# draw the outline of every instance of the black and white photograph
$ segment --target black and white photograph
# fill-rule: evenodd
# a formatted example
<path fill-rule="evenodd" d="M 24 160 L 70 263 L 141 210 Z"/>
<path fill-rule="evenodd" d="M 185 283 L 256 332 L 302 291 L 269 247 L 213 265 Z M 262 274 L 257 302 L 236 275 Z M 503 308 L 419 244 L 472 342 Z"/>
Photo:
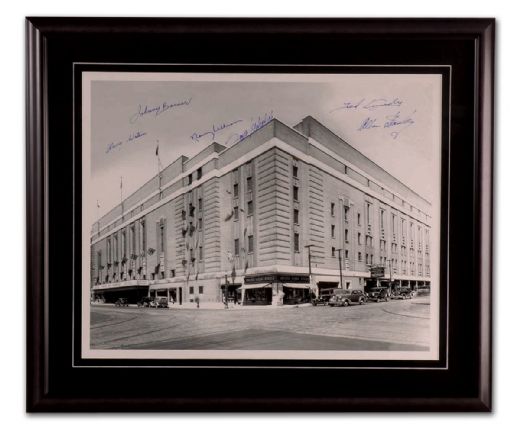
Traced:
<path fill-rule="evenodd" d="M 439 234 L 443 75 L 416 72 L 410 67 L 406 73 L 176 73 L 86 72 L 82 73 L 83 221 L 82 357 L 87 358 L 177 358 L 435 360 L 439 358 Z"/>

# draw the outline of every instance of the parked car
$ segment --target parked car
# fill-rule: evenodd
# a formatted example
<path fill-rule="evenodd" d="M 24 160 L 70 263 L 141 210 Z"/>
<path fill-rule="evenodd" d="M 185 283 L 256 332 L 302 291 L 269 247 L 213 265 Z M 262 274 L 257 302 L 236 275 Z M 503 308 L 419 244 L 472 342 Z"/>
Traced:
<path fill-rule="evenodd" d="M 381 301 L 388 301 L 390 295 L 388 289 L 383 287 L 378 287 L 370 290 L 366 293 L 366 296 L 367 300 L 372 301 L 380 302 Z"/>
<path fill-rule="evenodd" d="M 354 303 L 362 305 L 366 302 L 366 296 L 363 290 L 353 290 L 347 289 L 349 290 L 345 290 L 347 301 L 348 299 L 348 305 L 350 305 Z"/>
<path fill-rule="evenodd" d="M 161 297 L 157 299 L 156 303 L 156 307 L 161 308 L 168 308 L 168 298 L 166 297 Z"/>
<path fill-rule="evenodd" d="M 335 289 L 333 297 L 329 301 L 329 306 L 349 306 L 354 303 L 361 304 L 365 303 L 366 299 L 365 294 L 362 290 L 340 289 Z"/>
<path fill-rule="evenodd" d="M 118 307 L 128 307 L 128 299 L 124 298 L 118 298 L 115 303 L 115 306 Z"/>
<path fill-rule="evenodd" d="M 137 302 L 137 306 L 140 307 L 151 307 L 155 306 L 154 303 L 154 298 L 146 296 L 144 297 L 143 297 Z"/>
<path fill-rule="evenodd" d="M 313 306 L 324 305 L 328 305 L 330 299 L 334 294 L 334 289 L 330 288 L 325 288 L 327 289 L 322 289 L 319 296 L 312 299 L 311 302 Z"/>
<path fill-rule="evenodd" d="M 394 299 L 411 299 L 413 296 L 413 291 L 409 288 L 402 288 L 395 290 L 392 297 Z"/>

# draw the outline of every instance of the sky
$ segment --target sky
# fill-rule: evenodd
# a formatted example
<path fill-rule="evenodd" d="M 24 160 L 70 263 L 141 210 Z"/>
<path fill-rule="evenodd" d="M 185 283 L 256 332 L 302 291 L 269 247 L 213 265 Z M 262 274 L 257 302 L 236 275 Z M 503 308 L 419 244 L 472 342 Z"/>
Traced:
<path fill-rule="evenodd" d="M 428 200 L 435 201 L 439 190 L 441 103 L 441 80 L 439 75 L 349 74 L 337 75 L 185 74 L 87 73 L 84 78 L 84 123 L 90 126 L 84 143 L 90 144 L 90 180 L 88 184 L 89 220 L 93 222 L 120 202 L 120 186 L 122 177 L 124 198 L 157 173 L 157 145 L 162 166 L 166 166 L 182 155 L 191 157 L 214 141 L 227 146 L 233 145 L 244 131 L 251 131 L 255 122 L 274 117 L 292 127 L 310 114 L 343 139 Z"/>

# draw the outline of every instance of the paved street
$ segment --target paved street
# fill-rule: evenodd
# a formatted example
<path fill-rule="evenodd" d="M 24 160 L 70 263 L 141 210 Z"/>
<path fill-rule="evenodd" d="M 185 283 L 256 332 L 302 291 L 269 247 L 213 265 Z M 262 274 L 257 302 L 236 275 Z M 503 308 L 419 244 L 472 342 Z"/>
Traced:
<path fill-rule="evenodd" d="M 260 308 L 242 308 L 230 310 L 216 309 L 177 309 L 119 308 L 108 305 L 93 305 L 91 309 L 91 345 L 93 349 L 225 349 L 302 350 L 345 350 L 422 351 L 428 349 L 430 309 L 428 296 L 420 296 L 410 300 L 401 300 L 333 308 L 327 306 L 287 308 L 264 307 Z"/>

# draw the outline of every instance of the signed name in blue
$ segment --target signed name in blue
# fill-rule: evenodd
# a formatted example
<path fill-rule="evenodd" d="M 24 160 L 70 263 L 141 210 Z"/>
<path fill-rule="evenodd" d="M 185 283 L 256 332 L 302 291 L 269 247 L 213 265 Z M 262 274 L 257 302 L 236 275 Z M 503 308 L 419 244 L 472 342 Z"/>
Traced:
<path fill-rule="evenodd" d="M 111 152 L 116 149 L 121 149 L 122 145 L 126 143 L 131 143 L 138 140 L 147 135 L 147 132 L 137 131 L 136 132 L 132 132 L 125 140 L 121 140 L 108 144 L 105 153 L 107 154 Z"/>
<path fill-rule="evenodd" d="M 361 110 L 374 111 L 382 108 L 399 107 L 403 106 L 403 101 L 397 97 L 392 98 L 377 98 L 367 99 L 363 98 L 357 101 L 345 101 L 342 105 L 335 108 L 329 112 L 332 113 L 337 111 L 348 110 Z"/>
<path fill-rule="evenodd" d="M 180 107 L 185 107 L 191 105 L 192 98 L 171 102 L 166 102 L 166 101 L 161 104 L 149 106 L 150 105 L 144 105 L 139 104 L 136 112 L 130 117 L 129 122 L 132 124 L 136 122 L 141 118 L 146 117 L 157 117 L 164 113 Z"/>
<path fill-rule="evenodd" d="M 242 119 L 238 119 L 230 122 L 225 122 L 217 124 L 213 124 L 210 130 L 205 131 L 200 133 L 195 131 L 191 136 L 192 141 L 198 142 L 206 136 L 210 136 L 213 141 L 216 136 L 216 134 L 233 126 L 238 123 L 242 122 Z"/>
<path fill-rule="evenodd" d="M 244 129 L 239 133 L 235 133 L 230 136 L 226 142 L 226 144 L 234 144 L 240 142 L 253 133 L 266 125 L 274 118 L 273 111 L 268 112 L 270 113 L 266 113 L 262 116 L 259 116 L 255 119 L 251 118 L 249 127 Z"/>
<path fill-rule="evenodd" d="M 363 119 L 360 125 L 357 129 L 359 131 L 364 131 L 376 128 L 392 129 L 390 135 L 393 139 L 397 139 L 402 131 L 416 123 L 412 116 L 416 113 L 416 109 L 409 115 L 403 117 L 400 111 L 389 115 L 386 115 L 382 121 L 377 117 L 372 117 L 370 116 Z"/>

